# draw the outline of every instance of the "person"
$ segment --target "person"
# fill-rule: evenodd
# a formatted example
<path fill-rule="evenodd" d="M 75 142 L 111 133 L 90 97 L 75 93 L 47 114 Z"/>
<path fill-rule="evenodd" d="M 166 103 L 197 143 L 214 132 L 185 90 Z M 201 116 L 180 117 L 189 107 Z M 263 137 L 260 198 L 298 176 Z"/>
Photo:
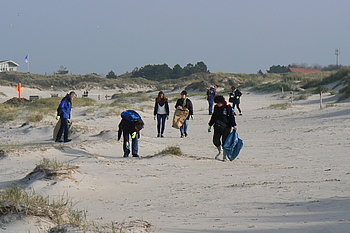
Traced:
<path fill-rule="evenodd" d="M 122 135 L 123 135 L 123 150 L 124 154 L 123 157 L 128 157 L 130 153 L 130 135 L 131 137 L 131 148 L 132 156 L 135 157 L 139 157 L 138 152 L 138 140 L 140 137 L 140 130 L 144 128 L 144 123 L 142 119 L 138 119 L 135 121 L 127 121 L 126 119 L 122 119 L 118 126 L 118 141 L 120 140 Z"/>
<path fill-rule="evenodd" d="M 157 98 L 155 99 L 154 114 L 154 121 L 157 117 L 157 137 L 164 137 L 165 123 L 169 118 L 169 106 L 168 101 L 163 91 L 159 91 Z"/>
<path fill-rule="evenodd" d="M 229 102 L 233 103 L 232 104 L 232 108 L 235 109 L 237 106 L 238 112 L 239 110 L 239 115 L 242 115 L 242 112 L 240 108 L 240 99 L 242 95 L 241 91 L 234 86 L 231 87 L 232 92 L 230 93 L 229 94 Z"/>
<path fill-rule="evenodd" d="M 56 119 L 60 119 L 61 121 L 61 125 L 56 138 L 54 142 L 66 142 L 64 143 L 71 141 L 71 139 L 68 139 L 69 129 L 69 121 L 71 117 L 72 101 L 77 95 L 74 91 L 72 91 L 64 97 L 61 101 L 57 110 L 57 115 Z M 64 138 L 62 141 L 62 133 Z"/>
<path fill-rule="evenodd" d="M 219 86 L 218 85 L 214 85 L 214 86 L 209 88 L 207 91 L 207 99 L 209 106 L 209 115 L 212 115 L 214 104 L 214 98 L 216 94 L 216 90 L 217 90 Z"/>
<path fill-rule="evenodd" d="M 227 136 L 231 133 L 231 129 L 237 130 L 237 127 L 234 115 L 231 106 L 227 103 L 222 95 L 216 95 L 213 101 L 217 104 L 214 107 L 214 111 L 208 124 L 208 132 L 211 132 L 211 128 L 214 124 L 213 144 L 218 148 L 218 153 L 214 159 L 218 159 L 223 153 L 223 160 L 226 161 L 227 157 L 225 152 L 222 153 L 223 149 L 222 147 L 226 140 Z"/>
<path fill-rule="evenodd" d="M 183 124 L 180 128 L 181 138 L 189 136 L 188 135 L 187 131 L 188 129 L 188 123 L 190 116 L 192 120 L 194 119 L 193 112 L 193 105 L 190 99 L 187 98 L 187 91 L 183 90 L 181 93 L 181 98 L 177 100 L 176 104 L 175 105 L 175 110 L 178 106 L 182 106 L 188 109 L 189 111 L 189 113 L 186 119 Z"/>

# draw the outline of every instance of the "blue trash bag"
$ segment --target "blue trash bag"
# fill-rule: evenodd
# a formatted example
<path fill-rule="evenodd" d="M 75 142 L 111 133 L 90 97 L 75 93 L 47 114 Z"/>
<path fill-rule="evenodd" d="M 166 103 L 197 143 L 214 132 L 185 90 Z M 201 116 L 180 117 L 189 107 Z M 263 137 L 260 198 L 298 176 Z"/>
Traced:
<path fill-rule="evenodd" d="M 228 136 L 223 146 L 223 149 L 230 161 L 234 160 L 239 154 L 243 146 L 243 139 L 242 141 L 239 137 L 238 139 L 238 133 L 235 131 L 237 130 L 233 130 Z"/>

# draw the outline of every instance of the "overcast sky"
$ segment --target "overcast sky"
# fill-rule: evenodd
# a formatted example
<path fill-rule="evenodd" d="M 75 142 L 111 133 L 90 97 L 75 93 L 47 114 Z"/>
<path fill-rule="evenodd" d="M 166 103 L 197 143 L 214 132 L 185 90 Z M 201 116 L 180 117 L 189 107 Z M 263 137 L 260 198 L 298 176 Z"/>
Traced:
<path fill-rule="evenodd" d="M 211 72 L 255 73 L 260 69 L 265 72 L 273 65 L 285 65 L 296 63 L 318 64 L 324 66 L 336 63 L 335 49 L 340 48 L 339 64 L 350 65 L 350 0 L 344 0 L 141 0 L 12 0 L 0 0 L 0 60 L 12 60 L 20 64 L 19 71 L 26 72 L 28 68 L 23 58 L 29 53 L 30 73 L 51 74 L 62 66 L 67 67 L 69 73 L 78 74 L 96 73 L 106 75 L 111 69 L 118 75 L 149 64 L 168 64 L 171 68 L 178 63 L 182 68 L 189 63 L 195 64 L 202 60 Z"/>

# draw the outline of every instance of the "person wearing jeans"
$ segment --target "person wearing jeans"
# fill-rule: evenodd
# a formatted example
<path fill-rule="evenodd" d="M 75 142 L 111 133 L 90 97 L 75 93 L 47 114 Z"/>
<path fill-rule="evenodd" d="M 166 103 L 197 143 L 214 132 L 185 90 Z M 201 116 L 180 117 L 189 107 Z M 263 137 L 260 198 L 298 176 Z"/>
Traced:
<path fill-rule="evenodd" d="M 185 90 L 181 92 L 181 96 L 183 96 L 179 99 L 178 99 L 175 105 L 175 110 L 178 106 L 182 106 L 188 109 L 189 111 L 189 113 L 186 119 L 183 124 L 180 128 L 180 132 L 181 134 L 180 136 L 181 138 L 189 136 L 188 135 L 187 131 L 188 129 L 188 121 L 191 116 L 192 121 L 194 119 L 193 114 L 193 105 L 190 99 L 187 98 L 187 93 Z"/>
<path fill-rule="evenodd" d="M 217 90 L 219 86 L 217 85 L 212 86 L 214 87 L 210 87 L 210 88 L 207 92 L 207 100 L 209 104 L 209 115 L 212 115 L 213 111 L 214 103 L 214 98 L 216 94 L 216 90 Z"/>
<path fill-rule="evenodd" d="M 122 119 L 118 127 L 119 128 L 118 133 L 118 141 L 120 140 L 122 135 L 123 135 L 123 150 L 124 154 L 123 157 L 128 157 L 130 153 L 131 152 L 133 157 L 139 157 L 138 152 L 138 140 L 140 137 L 140 130 L 144 127 L 144 123 L 142 119 L 139 119 L 135 121 L 130 121 L 123 119 Z M 131 146 L 130 143 L 130 135 L 131 137 Z M 131 147 L 131 151 L 130 150 Z"/>
<path fill-rule="evenodd" d="M 155 100 L 154 113 L 154 120 L 157 119 L 157 137 L 164 137 L 164 133 L 166 120 L 170 119 L 169 118 L 169 108 L 168 101 L 163 91 L 158 92 L 158 96 Z"/>

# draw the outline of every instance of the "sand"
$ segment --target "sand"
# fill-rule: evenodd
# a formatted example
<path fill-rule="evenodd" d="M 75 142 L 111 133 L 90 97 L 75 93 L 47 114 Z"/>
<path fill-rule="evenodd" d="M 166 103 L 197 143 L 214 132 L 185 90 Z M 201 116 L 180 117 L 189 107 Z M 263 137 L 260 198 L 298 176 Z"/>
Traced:
<path fill-rule="evenodd" d="M 164 138 L 156 138 L 156 123 L 153 119 L 153 108 L 138 111 L 146 122 L 139 143 L 140 158 L 123 158 L 122 142 L 116 140 L 119 115 L 107 116 L 96 111 L 88 115 L 83 114 L 84 108 L 73 108 L 73 125 L 82 129 L 71 136 L 72 141 L 68 143 L 54 143 L 51 138 L 55 122 L 54 113 L 38 123 L 33 123 L 20 127 L 23 122 L 7 123 L 0 126 L 1 149 L 6 150 L 6 156 L 0 160 L 1 188 L 21 182 L 43 157 L 65 162 L 79 166 L 78 171 L 69 178 L 54 180 L 37 179 L 24 183 L 27 189 L 43 195 L 54 197 L 67 194 L 76 204 L 76 209 L 87 210 L 87 219 L 100 224 L 137 220 L 144 220 L 151 224 L 155 232 L 350 232 L 350 102 L 335 103 L 336 96 L 324 95 L 324 109 L 319 109 L 319 95 L 314 95 L 305 100 L 295 100 L 291 108 L 284 110 L 271 108 L 270 104 L 282 104 L 291 100 L 280 98 L 280 94 L 260 94 L 243 90 L 241 106 L 244 115 L 236 117 L 239 137 L 245 142 L 243 148 L 236 160 L 225 162 L 213 159 L 217 152 L 212 142 L 212 133 L 207 132 L 209 117 L 205 97 L 188 95 L 194 106 L 195 119 L 189 122 L 188 138 L 180 138 L 180 131 L 171 127 L 171 121 L 167 122 Z M 38 232 L 51 224 L 39 221 L 35 218 L 27 218 L 1 225 L 0 232 Z M 184 155 L 156 155 L 169 146 L 179 146 Z M 7 96 L 0 96 L 2 102 L 15 95 L 14 88 L 0 87 Z M 39 90 L 27 90 L 23 97 L 36 94 Z M 40 90 L 39 96 L 50 97 L 50 92 Z M 172 119 L 175 102 L 170 102 Z M 91 96 L 97 97 L 98 93 L 90 90 Z M 99 101 L 107 104 L 110 100 L 103 99 Z M 102 93 L 113 94 L 113 89 Z M 153 106 L 151 102 L 142 104 Z"/>

